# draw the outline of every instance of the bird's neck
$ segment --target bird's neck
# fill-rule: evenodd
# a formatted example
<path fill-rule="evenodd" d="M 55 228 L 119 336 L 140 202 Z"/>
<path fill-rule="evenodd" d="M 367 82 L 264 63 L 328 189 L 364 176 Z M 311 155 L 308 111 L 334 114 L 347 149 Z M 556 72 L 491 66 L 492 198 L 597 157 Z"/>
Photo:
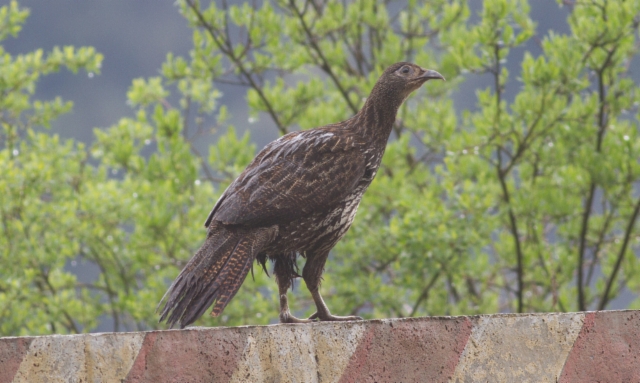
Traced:
<path fill-rule="evenodd" d="M 363 136 L 368 140 L 379 142 L 385 145 L 392 130 L 396 117 L 397 112 L 403 100 L 394 100 L 387 97 L 380 97 L 373 93 L 367 100 L 362 108 L 356 116 L 358 129 Z"/>

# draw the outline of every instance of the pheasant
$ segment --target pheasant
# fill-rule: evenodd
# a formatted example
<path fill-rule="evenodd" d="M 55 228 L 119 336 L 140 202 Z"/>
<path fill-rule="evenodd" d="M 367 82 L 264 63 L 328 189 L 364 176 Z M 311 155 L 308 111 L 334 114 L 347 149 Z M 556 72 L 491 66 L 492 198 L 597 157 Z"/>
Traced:
<path fill-rule="evenodd" d="M 315 320 L 326 321 L 359 320 L 357 316 L 333 316 L 319 292 L 320 281 L 329 252 L 345 234 L 351 225 L 362 197 L 378 171 L 399 107 L 412 92 L 431 79 L 445 79 L 438 72 L 400 61 L 387 68 L 376 83 L 361 110 L 354 116 L 344 121 L 304 131 L 289 133 L 267 145 L 220 197 L 206 220 L 207 239 L 176 278 L 159 304 L 167 300 L 159 315 L 172 327 L 177 324 L 182 328 L 194 322 L 213 304 L 212 315 L 218 316 L 237 292 L 255 260 L 265 266 L 267 259 L 274 261 L 274 271 L 280 294 L 280 321 L 284 323 L 307 323 Z M 287 291 L 298 276 L 295 259 L 299 256 L 307 258 L 301 274 L 317 308 L 317 312 L 306 319 L 295 318 L 290 312 L 287 299 Z"/>

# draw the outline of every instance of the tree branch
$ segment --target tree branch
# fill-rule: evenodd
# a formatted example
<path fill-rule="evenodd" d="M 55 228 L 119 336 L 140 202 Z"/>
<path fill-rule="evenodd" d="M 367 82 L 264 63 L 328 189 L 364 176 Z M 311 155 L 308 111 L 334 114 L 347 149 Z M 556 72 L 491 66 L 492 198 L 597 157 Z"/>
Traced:
<path fill-rule="evenodd" d="M 358 112 L 358 107 L 353 104 L 346 89 L 345 90 L 332 69 L 331 65 L 326 58 L 316 41 L 317 40 L 308 26 L 304 19 L 304 15 L 297 7 L 294 0 L 290 0 L 289 4 L 300 21 L 309 42 L 311 46 L 318 56 L 320 60 L 320 68 L 328 74 L 347 103 L 349 107 L 354 114 Z"/>
<path fill-rule="evenodd" d="M 516 250 L 517 267 L 516 265 L 517 280 L 518 287 L 516 292 L 517 298 L 517 313 L 523 313 L 523 291 L 524 287 L 523 276 L 524 272 L 523 263 L 523 256 L 520 238 L 518 232 L 517 221 L 513 210 L 510 204 L 510 196 L 504 175 L 503 176 L 498 166 L 498 176 L 503 194 L 503 198 L 508 207 L 508 212 L 510 228 L 514 241 L 514 245 Z"/>
<path fill-rule="evenodd" d="M 207 31 L 220 51 L 227 56 L 238 69 L 242 76 L 257 93 L 260 99 L 266 107 L 268 113 L 276 125 L 281 134 L 285 134 L 288 132 L 286 127 L 280 120 L 277 113 L 271 104 L 261 88 L 256 82 L 251 74 L 244 65 L 240 57 L 235 54 L 233 47 L 228 35 L 226 35 L 223 42 L 215 27 L 207 22 L 202 14 L 193 0 L 186 0 L 186 2 L 193 11 L 199 21 L 201 26 Z"/>
<path fill-rule="evenodd" d="M 419 307 L 425 299 L 427 299 L 432 288 L 441 274 L 442 268 L 434 274 L 422 291 L 416 302 L 415 302 L 409 315 L 409 317 L 414 317 Z"/>
<path fill-rule="evenodd" d="M 584 288 L 584 270 L 583 272 L 584 264 L 584 256 L 586 245 L 586 240 L 590 215 L 596 186 L 592 181 L 589 191 L 583 214 L 580 235 L 580 240 L 577 264 L 577 269 L 578 277 L 577 275 L 578 299 L 578 311 L 586 311 L 586 302 Z"/>
<path fill-rule="evenodd" d="M 606 287 L 601 299 L 598 309 L 600 310 L 604 310 L 609 301 L 609 297 L 612 286 L 620 269 L 622 261 L 626 252 L 629 241 L 631 237 L 636 220 L 640 211 L 640 198 L 638 198 L 633 212 L 626 229 L 622 245 L 619 253 L 613 270 L 607 281 Z"/>
<path fill-rule="evenodd" d="M 584 280 L 584 260 L 587 243 L 588 228 L 592 209 L 593 200 L 597 186 L 593 179 L 590 184 L 589 191 L 583 214 L 580 235 L 580 240 L 577 264 L 578 307 L 581 312 L 587 310 L 586 303 Z M 606 105 L 607 107 L 606 96 L 606 91 L 604 81 L 604 71 L 610 63 L 616 48 L 610 50 L 602 66 L 597 70 L 598 84 L 598 94 L 600 107 L 598 113 L 598 131 L 595 151 L 600 154 L 602 147 L 602 143 L 607 124 Z"/>

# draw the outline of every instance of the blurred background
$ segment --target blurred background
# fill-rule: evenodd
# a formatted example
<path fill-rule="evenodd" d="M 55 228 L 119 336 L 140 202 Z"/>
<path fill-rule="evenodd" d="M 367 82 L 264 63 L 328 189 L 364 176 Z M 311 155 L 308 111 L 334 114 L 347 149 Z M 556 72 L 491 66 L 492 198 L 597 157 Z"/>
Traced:
<path fill-rule="evenodd" d="M 325 275 L 326 297 L 334 313 L 376 317 L 639 308 L 640 267 L 634 254 L 640 242 L 635 224 L 639 186 L 637 120 L 638 97 L 634 86 L 640 82 L 637 30 L 640 16 L 638 1 L 611 4 L 603 1 L 510 0 L 462 1 L 390 2 L 382 2 L 391 16 L 413 5 L 429 27 L 446 19 L 447 6 L 465 10 L 451 22 L 451 30 L 430 30 L 434 37 L 411 51 L 421 66 L 437 63 L 449 82 L 425 86 L 407 104 L 400 127 L 393 133 L 382 170 L 366 196 L 353 228 L 330 257 Z M 1 41 L 5 51 L 14 57 L 41 49 L 48 52 L 57 46 L 91 46 L 104 56 L 99 72 L 62 70 L 39 78 L 33 100 L 50 100 L 58 96 L 73 102 L 73 110 L 53 120 L 49 131 L 36 124 L 17 135 L 26 146 L 0 145 L 9 160 L 1 163 L 7 175 L 3 215 L 16 224 L 3 226 L 0 245 L 16 247 L 2 255 L 9 266 L 0 275 L 0 335 L 159 329 L 153 309 L 167 286 L 202 241 L 204 221 L 220 193 L 262 147 L 282 133 L 250 87 L 234 84 L 233 67 L 225 56 L 211 73 L 161 69 L 167 61 L 178 68 L 176 57 L 185 57 L 189 70 L 223 55 L 193 44 L 205 34 L 193 15 L 185 17 L 186 2 L 103 0 L 22 0 L 18 4 L 31 12 L 18 35 Z M 244 62 L 256 75 L 288 131 L 329 123 L 352 114 L 318 63 L 308 63 L 295 33 L 285 36 L 292 59 L 302 61 L 290 69 L 273 46 L 261 47 L 272 55 L 265 71 L 249 54 Z M 275 282 L 259 270 L 253 282 L 248 280 L 220 319 L 202 318 L 199 326 L 277 323 Z M 354 98 L 370 87 L 378 74 L 364 71 L 349 78 L 343 64 L 354 57 L 332 61 Z M 291 303 L 301 317 L 313 309 L 304 285 L 296 284 Z M 501 77 L 498 113 L 494 104 L 496 68 L 506 68 L 510 75 Z M 286 94 L 301 97 L 301 112 L 292 118 Z M 211 2 L 219 8 L 207 16 L 215 24 L 222 7 L 240 5 L 242 1 Z M 586 200 L 592 202 L 589 230 L 580 231 Z M 597 40 L 619 31 L 631 31 L 627 42 Z M 392 49 L 381 50 L 379 61 L 404 59 Z M 581 280 L 574 261 L 579 248 L 585 260 Z M 210 91 L 216 107 L 196 112 Z M 243 28 L 231 26 L 231 38 L 240 43 Z M 543 134 L 529 135 L 540 120 L 547 124 Z M 66 148 L 55 136 L 86 144 Z M 36 222 L 31 239 L 23 229 L 24 223 Z M 227 108 L 229 118 L 218 122 L 221 104 Z M 48 138 L 40 140 L 26 134 L 32 128 Z M 490 52 L 494 47 L 505 52 L 496 62 Z M 490 40 L 511 33 L 513 43 Z M 163 77 L 161 91 L 148 78 Z M 184 89 L 177 92 L 175 84 L 186 78 Z M 530 112 L 549 109 L 536 120 Z M 292 12 L 288 1 L 277 12 Z M 407 20 L 400 17 L 393 21 L 394 29 Z M 604 149 L 593 147 L 605 136 Z M 281 29 L 289 33 L 296 28 L 288 24 Z M 611 61 L 601 55 L 613 49 Z M 30 197 L 23 191 L 36 184 Z M 516 266 L 515 253 L 525 265 Z M 525 62 L 527 52 L 536 63 Z M 482 27 L 494 23 L 496 31 Z M 516 217 L 521 227 L 513 230 Z"/>
<path fill-rule="evenodd" d="M 19 5 L 30 9 L 30 17 L 17 38 L 10 38 L 5 41 L 4 48 L 12 54 L 26 53 L 38 48 L 48 51 L 55 46 L 92 46 L 105 56 L 99 76 L 76 76 L 66 71 L 42 78 L 37 88 L 37 98 L 49 99 L 59 95 L 74 102 L 75 107 L 72 112 L 61 117 L 53 123 L 53 131 L 64 137 L 72 137 L 88 143 L 93 139 L 93 128 L 105 128 L 117 122 L 122 116 L 135 114 L 126 103 L 126 93 L 134 78 L 157 76 L 168 52 L 187 57 L 192 45 L 192 31 L 173 2 L 109 0 L 60 0 L 54 1 L 22 0 Z M 537 23 L 536 36 L 511 52 L 505 65 L 513 74 L 518 72 L 523 53 L 528 51 L 537 56 L 541 53 L 540 39 L 551 31 L 563 34 L 569 31 L 567 20 L 570 8 L 558 6 L 555 0 L 530 1 L 531 17 Z M 230 108 L 232 123 L 240 133 L 249 128 L 253 131 L 252 138 L 259 148 L 278 136 L 275 127 L 268 119 L 261 119 L 261 124 L 249 125 L 246 101 L 246 88 L 216 83 L 222 94 L 221 102 Z M 492 85 L 491 76 L 487 74 L 477 75 L 469 74 L 468 78 L 454 94 L 456 110 L 474 109 L 477 101 L 474 90 Z M 477 21 L 483 1 L 470 1 L 469 6 L 473 12 L 472 21 Z M 517 87 L 507 87 L 506 97 L 512 99 L 517 91 Z M 215 137 L 208 137 L 201 144 L 204 148 L 215 141 Z M 403 2 L 390 2 L 390 9 L 401 4 Z M 229 4 L 242 4 L 242 1 L 230 1 Z"/>

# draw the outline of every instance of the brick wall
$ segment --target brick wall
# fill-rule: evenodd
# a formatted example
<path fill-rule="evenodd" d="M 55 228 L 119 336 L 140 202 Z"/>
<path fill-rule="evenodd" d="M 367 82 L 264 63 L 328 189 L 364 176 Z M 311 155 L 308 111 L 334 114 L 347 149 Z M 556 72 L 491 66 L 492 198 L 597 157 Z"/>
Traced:
<path fill-rule="evenodd" d="M 640 382 L 640 311 L 604 311 L 583 313 L 549 314 L 495 315 L 464 317 L 439 317 L 296 325 L 251 326 L 229 328 L 192 328 L 184 330 L 32 337 L 0 338 L 0 382 L 351 382 Z"/>

